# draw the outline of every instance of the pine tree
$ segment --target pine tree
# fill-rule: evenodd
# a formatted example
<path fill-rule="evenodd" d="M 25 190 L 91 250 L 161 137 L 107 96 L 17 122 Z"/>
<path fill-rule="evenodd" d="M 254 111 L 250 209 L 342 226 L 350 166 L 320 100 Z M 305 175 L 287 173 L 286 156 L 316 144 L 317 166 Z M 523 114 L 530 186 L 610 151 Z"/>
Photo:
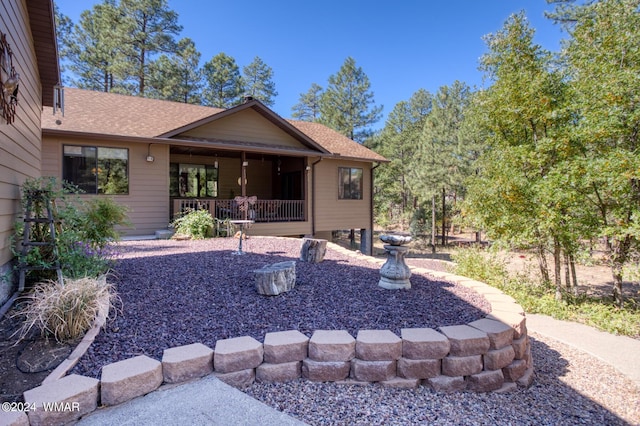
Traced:
<path fill-rule="evenodd" d="M 183 28 L 177 22 L 178 16 L 176 12 L 169 9 L 166 0 L 121 0 L 118 10 L 125 17 L 118 29 L 128 48 L 126 72 L 133 82 L 134 86 L 134 94 L 145 97 L 146 85 L 146 80 L 149 74 L 149 69 L 156 55 L 161 53 L 170 54 L 176 53 L 177 49 L 175 38 Z"/>
<path fill-rule="evenodd" d="M 370 90 L 370 81 L 362 69 L 357 67 L 354 58 L 348 57 L 343 64 L 337 74 L 329 76 L 328 85 L 321 99 L 320 118 L 321 122 L 355 141 L 362 143 L 373 133 L 369 127 L 381 119 L 382 106 L 375 106 L 374 95 Z"/>
<path fill-rule="evenodd" d="M 152 97 L 185 103 L 202 104 L 202 96 L 203 78 L 199 63 L 201 55 L 197 50 L 193 41 L 187 37 L 178 42 L 178 53 L 171 55 L 161 55 L 150 67 L 148 96 Z"/>
<path fill-rule="evenodd" d="M 274 99 L 278 94 L 275 88 L 275 84 L 273 81 L 273 70 L 261 60 L 263 59 L 256 56 L 253 61 L 253 62 L 243 68 L 243 79 L 245 94 L 251 96 L 270 107 L 274 105 Z"/>
<path fill-rule="evenodd" d="M 207 105 L 222 108 L 229 108 L 241 103 L 244 90 L 238 66 L 233 58 L 224 53 L 220 53 L 207 62 L 204 66 L 203 70 L 206 82 L 206 86 L 204 94 L 204 100 Z"/>
<path fill-rule="evenodd" d="M 389 159 L 389 163 L 381 165 L 376 171 L 375 179 L 376 187 L 374 192 L 375 196 L 376 215 L 380 223 L 390 222 L 394 223 L 405 222 L 414 211 L 415 193 L 412 187 L 411 176 L 411 169 L 422 167 L 417 160 L 416 154 L 418 147 L 418 140 L 424 121 L 430 112 L 432 95 L 426 91 L 421 89 L 412 95 L 409 101 L 402 101 L 397 104 L 389 115 L 384 128 L 379 134 L 367 141 L 367 146 Z"/>
<path fill-rule="evenodd" d="M 125 58 L 128 52 L 123 49 L 124 42 L 123 33 L 120 29 L 122 19 L 113 0 L 108 0 L 101 4 L 97 4 L 91 10 L 87 10 L 82 13 L 78 24 L 74 25 L 72 31 L 66 26 L 64 31 L 59 34 L 62 47 L 60 53 L 65 62 L 68 62 L 68 69 L 74 74 L 75 78 L 71 78 L 71 83 L 79 88 L 109 92 L 114 91 L 126 92 L 122 69 Z"/>
<path fill-rule="evenodd" d="M 323 92 L 323 88 L 316 83 L 312 83 L 310 89 L 305 93 L 300 93 L 299 103 L 292 107 L 292 117 L 302 121 L 317 122 L 320 116 L 320 105 Z"/>

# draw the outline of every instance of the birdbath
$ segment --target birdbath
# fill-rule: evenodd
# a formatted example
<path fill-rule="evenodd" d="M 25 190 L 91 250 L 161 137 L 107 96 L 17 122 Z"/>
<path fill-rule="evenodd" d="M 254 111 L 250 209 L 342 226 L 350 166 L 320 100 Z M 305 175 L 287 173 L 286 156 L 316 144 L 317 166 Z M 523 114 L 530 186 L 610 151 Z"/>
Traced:
<path fill-rule="evenodd" d="M 403 245 L 411 241 L 411 235 L 395 234 L 384 234 L 379 237 L 382 242 L 386 243 L 384 247 L 388 257 L 386 263 L 381 267 L 380 272 L 381 277 L 379 282 L 379 286 L 384 288 L 393 290 L 398 289 L 411 289 L 411 284 L 409 280 L 411 276 L 411 270 L 406 264 L 404 258 L 409 248 Z"/>
<path fill-rule="evenodd" d="M 245 234 L 245 230 L 255 221 L 251 220 L 230 220 L 230 223 L 238 226 L 240 230 L 239 239 L 239 246 L 237 251 L 232 253 L 236 255 L 242 255 L 244 254 L 242 246 L 243 244 L 243 238 Z"/>

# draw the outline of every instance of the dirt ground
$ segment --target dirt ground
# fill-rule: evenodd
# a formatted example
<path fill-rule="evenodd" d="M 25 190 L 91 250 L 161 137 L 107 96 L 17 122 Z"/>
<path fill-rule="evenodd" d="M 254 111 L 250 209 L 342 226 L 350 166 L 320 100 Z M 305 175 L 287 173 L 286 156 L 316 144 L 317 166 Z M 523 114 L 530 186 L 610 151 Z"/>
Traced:
<path fill-rule="evenodd" d="M 12 309 L 0 319 L 0 402 L 21 401 L 23 392 L 39 385 L 58 364 L 64 360 L 73 349 L 73 345 L 58 344 L 52 339 L 46 340 L 40 337 L 38 333 L 33 333 L 26 339 L 19 342 L 15 333 L 20 324 L 18 319 L 11 315 L 16 311 Z M 410 243 L 409 264 L 413 266 L 422 266 L 421 262 L 428 268 L 434 259 L 451 261 L 451 255 L 457 248 L 473 243 L 476 237 L 472 234 L 458 234 L 449 237 L 447 246 L 437 246 L 434 254 L 428 241 L 419 240 Z M 612 278 L 610 269 L 602 265 L 585 266 L 577 264 L 577 272 L 579 283 L 579 291 L 591 294 L 610 295 L 612 290 Z M 524 253 L 505 253 L 504 258 L 509 271 L 516 273 L 527 273 L 534 277 L 539 274 L 535 256 Z M 640 299 L 640 285 L 636 283 L 625 283 L 624 290 L 626 296 Z M 373 255 L 384 258 L 385 252 L 382 242 L 378 238 L 379 232 L 375 235 Z M 348 233 L 344 232 L 335 242 L 346 247 L 351 246 Z M 355 248 L 360 247 L 357 239 Z"/>

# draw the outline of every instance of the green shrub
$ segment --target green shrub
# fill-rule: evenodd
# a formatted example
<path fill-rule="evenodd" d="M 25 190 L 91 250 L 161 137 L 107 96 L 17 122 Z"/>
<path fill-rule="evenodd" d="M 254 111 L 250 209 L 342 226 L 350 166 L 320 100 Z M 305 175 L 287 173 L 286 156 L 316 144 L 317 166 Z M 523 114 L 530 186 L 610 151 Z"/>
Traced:
<path fill-rule="evenodd" d="M 561 302 L 555 299 L 555 287 L 548 283 L 539 284 L 531 282 L 526 275 L 510 275 L 506 269 L 504 261 L 499 260 L 496 256 L 477 249 L 465 249 L 459 251 L 452 256 L 457 265 L 453 269 L 454 273 L 484 282 L 500 289 L 515 299 L 523 308 L 525 312 L 543 314 L 557 319 L 578 322 L 589 325 L 610 333 L 624 335 L 636 338 L 640 338 L 640 306 L 632 299 L 626 300 L 624 309 L 619 308 L 614 302 L 612 298 L 590 296 L 583 294 L 577 296 L 567 292 L 563 294 Z"/>
<path fill-rule="evenodd" d="M 116 300 L 116 296 L 111 285 L 107 283 L 105 275 L 99 278 L 83 278 L 75 280 L 65 280 L 64 286 L 57 282 L 39 282 L 26 297 L 27 304 L 15 315 L 24 317 L 24 321 L 21 327 L 17 332 L 22 340 L 35 328 L 38 329 L 43 337 L 51 335 L 59 342 L 66 342 L 75 340 L 82 336 L 92 325 L 94 320 L 101 312 L 106 316 Z"/>
<path fill-rule="evenodd" d="M 94 247 L 103 248 L 110 242 L 119 240 L 120 235 L 116 230 L 116 226 L 125 226 L 129 225 L 126 207 L 117 203 L 110 198 L 98 197 L 100 198 L 94 198 L 85 203 L 80 219 L 81 229 L 80 231 L 83 236 L 82 240 L 88 243 Z"/>
<path fill-rule="evenodd" d="M 182 235 L 196 239 L 204 239 L 212 236 L 214 225 L 214 219 L 207 210 L 188 210 L 186 213 L 175 220 L 171 224 L 174 228 L 177 234 Z"/>
<path fill-rule="evenodd" d="M 60 183 L 54 178 L 36 178 L 27 180 L 22 186 L 22 204 L 26 212 L 27 201 L 31 201 L 32 213 L 33 217 L 46 217 L 46 200 L 51 200 L 57 227 L 55 246 L 64 277 L 77 278 L 87 276 L 96 277 L 107 272 L 112 264 L 112 253 L 107 248 L 108 243 L 120 239 L 115 227 L 128 225 L 126 207 L 118 204 L 110 198 L 98 197 L 80 201 L 78 188 L 65 183 Z M 51 246 L 34 246 L 24 255 L 15 242 L 12 247 L 21 264 L 34 267 L 51 268 L 57 259 Z M 30 239 L 34 241 L 45 242 L 50 240 L 49 223 L 32 223 Z M 55 272 L 48 270 L 34 270 L 29 272 L 31 282 L 55 278 Z M 23 241 L 24 222 L 20 219 L 15 226 L 14 242 Z"/>

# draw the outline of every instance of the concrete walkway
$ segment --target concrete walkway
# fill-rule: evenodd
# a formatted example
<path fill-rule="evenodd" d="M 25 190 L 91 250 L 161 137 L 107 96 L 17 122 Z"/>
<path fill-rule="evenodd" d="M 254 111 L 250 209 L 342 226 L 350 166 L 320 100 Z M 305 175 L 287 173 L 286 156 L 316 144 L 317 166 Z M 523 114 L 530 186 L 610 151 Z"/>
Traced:
<path fill-rule="evenodd" d="M 640 340 L 633 339 L 625 336 L 618 336 L 600 331 L 592 327 L 577 323 L 557 320 L 545 315 L 527 314 L 527 329 L 543 336 L 551 338 L 585 352 L 609 364 L 628 377 L 640 388 Z"/>
<path fill-rule="evenodd" d="M 212 374 L 201 379 L 180 385 L 166 386 L 149 394 L 109 408 L 101 408 L 78 421 L 77 425 L 88 426 L 115 425 L 122 426 L 131 425 L 142 426 L 161 425 L 165 426 L 202 425 L 222 425 L 226 426 L 247 425 L 276 426 L 296 426 L 305 424 L 272 408 L 217 379 Z"/>

